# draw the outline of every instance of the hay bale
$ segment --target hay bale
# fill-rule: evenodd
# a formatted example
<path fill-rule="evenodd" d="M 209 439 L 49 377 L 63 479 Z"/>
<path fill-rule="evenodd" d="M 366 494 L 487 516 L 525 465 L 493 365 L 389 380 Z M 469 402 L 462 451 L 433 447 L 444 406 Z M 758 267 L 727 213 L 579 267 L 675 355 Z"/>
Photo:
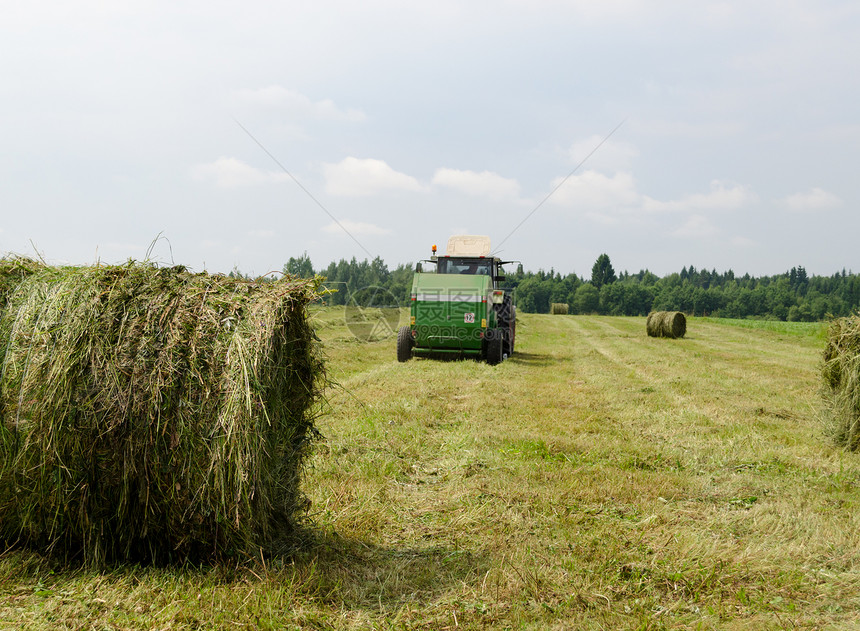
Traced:
<path fill-rule="evenodd" d="M 825 417 L 829 431 L 837 443 L 853 451 L 860 449 L 860 316 L 835 319 L 828 328 L 827 341 L 823 355 L 824 362 L 822 367 L 823 387 L 822 392 L 825 410 Z"/>
<path fill-rule="evenodd" d="M 219 558 L 228 555 L 253 555 L 286 539 L 294 532 L 304 501 L 299 489 L 300 472 L 309 441 L 315 436 L 314 413 L 325 375 L 306 315 L 306 304 L 317 297 L 317 281 L 292 279 L 262 283 L 131 263 L 121 266 L 62 268 L 43 266 L 10 282 L 0 325 L 0 541 L 19 542 L 66 558 L 77 557 L 90 564 L 128 560 L 161 562 Z"/>
<path fill-rule="evenodd" d="M 550 314 L 557 315 L 567 315 L 569 311 L 569 306 L 565 303 L 551 303 L 550 308 Z"/>
<path fill-rule="evenodd" d="M 646 322 L 646 327 L 648 335 L 652 337 L 683 338 L 686 332 L 686 319 L 683 313 L 675 311 L 656 311 L 648 314 Z"/>
<path fill-rule="evenodd" d="M 42 269 L 44 265 L 25 257 L 13 257 L 9 258 L 0 258 L 0 309 L 4 307 L 9 292 L 13 289 L 28 276 Z"/>

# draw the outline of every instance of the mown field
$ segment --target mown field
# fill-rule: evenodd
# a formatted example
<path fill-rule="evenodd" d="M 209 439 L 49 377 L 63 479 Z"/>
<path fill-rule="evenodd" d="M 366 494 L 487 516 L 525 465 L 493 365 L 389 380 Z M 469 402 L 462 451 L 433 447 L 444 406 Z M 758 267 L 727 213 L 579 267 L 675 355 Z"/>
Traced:
<path fill-rule="evenodd" d="M 472 361 L 395 361 L 394 339 L 358 342 L 343 323 L 343 312 L 333 309 L 313 313 L 332 377 L 328 412 L 318 421 L 322 434 L 303 485 L 312 502 L 304 545 L 290 558 L 261 559 L 257 564 L 208 568 L 119 568 L 104 572 L 56 567 L 37 555 L 16 550 L 0 553 L 0 627 L 32 629 L 486 629 L 717 629 L 854 628 L 860 625 L 860 456 L 833 447 L 818 415 L 819 362 L 823 342 L 822 326 L 690 319 L 685 340 L 648 339 L 643 318 L 520 315 L 516 355 L 496 368 Z"/>

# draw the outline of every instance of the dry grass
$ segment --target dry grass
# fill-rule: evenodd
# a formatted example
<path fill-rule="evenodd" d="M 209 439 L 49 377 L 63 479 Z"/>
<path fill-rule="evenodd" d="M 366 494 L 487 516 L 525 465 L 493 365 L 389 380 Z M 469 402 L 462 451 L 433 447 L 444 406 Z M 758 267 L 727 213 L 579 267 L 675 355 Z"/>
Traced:
<path fill-rule="evenodd" d="M 40 557 L 11 552 L 0 559 L 0 621 L 26 628 L 96 628 L 545 629 L 729 629 L 852 628 L 860 617 L 860 506 L 860 456 L 834 448 L 823 434 L 817 408 L 821 339 L 814 335 L 744 328 L 697 320 L 684 341 L 647 338 L 639 318 L 520 316 L 517 355 L 495 368 L 473 361 L 416 361 L 398 365 L 392 340 L 364 344 L 353 342 L 335 309 L 314 316 L 336 387 L 329 391 L 330 412 L 319 422 L 326 439 L 313 455 L 305 489 L 313 501 L 307 547 L 290 558 L 270 558 L 254 566 L 173 571 L 127 568 L 110 573 L 55 571 Z"/>
<path fill-rule="evenodd" d="M 0 541 L 25 543 L 31 547 L 96 565 L 104 562 L 196 559 L 238 554 L 246 556 L 287 536 L 302 504 L 298 482 L 307 442 L 314 435 L 312 409 L 323 374 L 304 309 L 316 295 L 315 281 L 287 280 L 263 284 L 140 264 L 71 268 L 40 267 L 21 275 L 22 262 L 9 267 L 0 324 Z"/>
<path fill-rule="evenodd" d="M 853 451 L 860 449 L 860 315 L 838 319 L 832 322 L 828 330 L 827 344 L 824 351 L 822 371 L 823 381 L 823 395 L 826 405 L 827 422 L 837 443 Z"/>

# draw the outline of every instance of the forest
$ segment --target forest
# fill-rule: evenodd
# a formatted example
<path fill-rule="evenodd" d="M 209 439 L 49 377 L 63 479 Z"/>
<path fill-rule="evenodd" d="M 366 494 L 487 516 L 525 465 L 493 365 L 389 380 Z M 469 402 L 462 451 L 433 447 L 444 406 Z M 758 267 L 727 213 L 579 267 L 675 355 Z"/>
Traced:
<path fill-rule="evenodd" d="M 659 277 L 646 269 L 635 273 L 624 271 L 616 274 L 608 254 L 600 254 L 588 278 L 572 273 L 563 274 L 554 270 L 524 271 L 522 264 L 507 273 L 504 285 L 514 289 L 518 309 L 530 313 L 549 313 L 551 303 L 567 303 L 570 313 L 587 314 L 642 316 L 653 310 L 678 310 L 690 315 L 735 318 L 751 318 L 787 321 L 815 321 L 848 315 L 860 308 L 860 275 L 842 270 L 827 276 L 809 276 L 803 266 L 793 267 L 783 273 L 770 276 L 753 277 L 748 274 L 737 276 L 731 269 L 722 272 L 685 266 L 678 272 Z M 299 257 L 291 257 L 283 269 L 285 273 L 306 277 L 317 275 L 325 277 L 325 286 L 334 291 L 325 297 L 328 304 L 339 305 L 353 303 L 364 306 L 408 305 L 414 267 L 412 263 L 400 264 L 391 270 L 381 258 L 332 262 L 325 268 L 316 270 L 306 253 Z"/>

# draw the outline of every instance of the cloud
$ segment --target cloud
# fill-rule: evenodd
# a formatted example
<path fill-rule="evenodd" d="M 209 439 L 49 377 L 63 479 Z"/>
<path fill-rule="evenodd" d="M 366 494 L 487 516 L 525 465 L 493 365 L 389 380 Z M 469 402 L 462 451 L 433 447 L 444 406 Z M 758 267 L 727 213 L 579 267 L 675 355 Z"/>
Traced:
<path fill-rule="evenodd" d="M 641 195 L 637 192 L 632 175 L 628 172 L 619 172 L 610 177 L 596 171 L 590 170 L 576 176 L 572 176 L 554 192 L 548 201 L 555 205 L 573 206 L 582 210 L 592 212 L 596 209 L 628 209 L 641 203 Z M 556 178 L 551 184 L 552 188 L 558 187 L 565 178 Z"/>
<path fill-rule="evenodd" d="M 339 224 L 335 222 L 331 222 L 322 228 L 323 231 L 330 234 L 340 234 L 344 232 L 344 229 L 352 235 L 364 235 L 371 236 L 386 235 L 392 232 L 390 229 L 384 228 L 370 223 L 347 220 L 340 220 Z"/>
<path fill-rule="evenodd" d="M 286 173 L 268 172 L 257 169 L 234 158 L 221 157 L 211 163 L 198 165 L 192 168 L 192 177 L 199 181 L 214 181 L 217 186 L 227 188 L 232 188 L 257 185 L 266 183 L 283 181 L 289 177 Z"/>
<path fill-rule="evenodd" d="M 277 85 L 271 85 L 263 88 L 239 90 L 236 95 L 241 102 L 260 107 L 271 108 L 276 108 L 293 117 L 333 121 L 362 122 L 367 118 L 362 111 L 354 109 L 341 109 L 330 99 L 315 101 L 300 93 Z"/>
<path fill-rule="evenodd" d="M 742 134 L 744 130 L 743 124 L 735 121 L 712 120 L 691 122 L 677 119 L 667 120 L 655 118 L 645 121 L 641 121 L 637 126 L 641 132 L 665 142 L 668 138 L 676 138 L 688 141 L 699 141 L 721 139 Z M 673 95 L 660 94 L 661 97 L 669 98 Z M 661 91 L 664 89 L 655 87 L 654 91 Z M 688 95 L 683 96 L 688 99 L 692 97 Z"/>
<path fill-rule="evenodd" d="M 518 199 L 520 191 L 520 184 L 514 179 L 505 178 L 493 172 L 487 171 L 478 172 L 445 168 L 438 168 L 435 173 L 432 181 L 434 185 L 450 188 L 477 197 L 484 197 L 498 201 L 509 199 Z"/>
<path fill-rule="evenodd" d="M 709 193 L 702 193 L 690 195 L 676 200 L 666 201 L 661 201 L 645 196 L 642 208 L 644 212 L 652 213 L 673 212 L 693 212 L 735 210 L 744 206 L 756 200 L 756 195 L 743 186 L 729 186 L 715 179 L 711 184 L 711 189 Z"/>
<path fill-rule="evenodd" d="M 726 184 L 715 180 L 707 193 L 692 194 L 676 200 L 662 201 L 643 195 L 637 191 L 634 179 L 630 173 L 621 171 L 611 177 L 590 169 L 581 175 L 569 178 L 547 202 L 567 206 L 580 213 L 583 218 L 603 226 L 640 225 L 649 217 L 659 214 L 675 214 L 687 217 L 675 222 L 676 227 L 668 233 L 679 238 L 699 238 L 713 236 L 721 232 L 707 217 L 714 212 L 739 209 L 755 201 L 757 197 L 744 186 Z M 557 177 L 552 186 L 557 186 L 563 179 Z M 735 241 L 735 245 L 741 245 L 742 241 Z"/>
<path fill-rule="evenodd" d="M 619 171 L 629 170 L 633 159 L 639 156 L 639 151 L 633 146 L 627 143 L 608 140 L 604 142 L 604 138 L 598 135 L 594 135 L 588 138 L 573 144 L 568 151 L 572 164 L 578 164 L 588 157 L 586 164 L 590 169 L 614 172 Z"/>
<path fill-rule="evenodd" d="M 840 198 L 833 194 L 816 187 L 807 193 L 797 193 L 788 196 L 782 200 L 789 210 L 795 212 L 811 212 L 831 209 L 841 206 L 843 202 Z"/>
<path fill-rule="evenodd" d="M 509 0 L 509 3 L 520 10 L 540 12 L 544 14 L 552 12 L 558 15 L 560 12 L 573 14 L 577 18 L 592 21 L 608 21 L 613 23 L 633 21 L 648 13 L 652 4 L 638 0 L 604 0 L 600 2 L 589 0 Z"/>
<path fill-rule="evenodd" d="M 276 235 L 275 231 L 266 229 L 259 230 L 251 230 L 246 233 L 250 237 L 260 239 L 267 239 L 275 237 Z"/>
<path fill-rule="evenodd" d="M 339 163 L 334 164 L 328 163 L 323 164 L 323 171 L 326 182 L 326 192 L 332 195 L 343 196 L 363 197 L 370 196 L 389 191 L 425 192 L 427 189 L 413 177 L 396 171 L 383 161 L 374 159 L 360 159 L 353 157 L 348 157 Z"/>
<path fill-rule="evenodd" d="M 750 238 L 738 235 L 730 239 L 731 244 L 738 247 L 753 247 L 759 244 L 756 241 Z"/>
<path fill-rule="evenodd" d="M 584 216 L 596 223 L 601 224 L 604 226 L 616 226 L 621 223 L 621 219 L 617 215 L 607 212 L 589 211 L 584 214 Z"/>
<path fill-rule="evenodd" d="M 712 236 L 719 232 L 717 228 L 705 217 L 701 215 L 691 215 L 682 226 L 670 232 L 671 235 L 680 238 L 698 238 Z"/>

